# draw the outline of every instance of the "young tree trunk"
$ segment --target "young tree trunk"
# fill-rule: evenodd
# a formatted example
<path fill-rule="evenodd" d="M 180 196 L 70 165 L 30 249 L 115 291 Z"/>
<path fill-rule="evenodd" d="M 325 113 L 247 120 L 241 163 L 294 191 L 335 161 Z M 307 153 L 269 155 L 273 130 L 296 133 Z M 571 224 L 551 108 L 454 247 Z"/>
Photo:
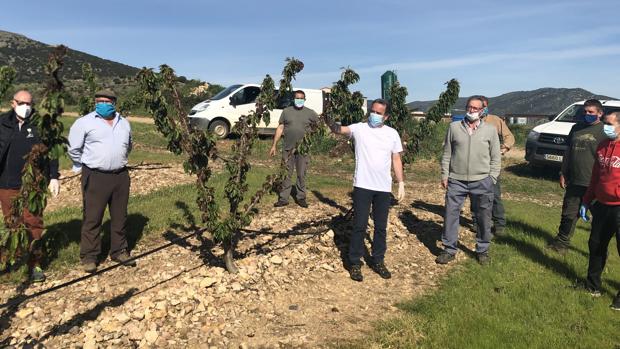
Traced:
<path fill-rule="evenodd" d="M 223 242 L 224 252 L 223 258 L 227 271 L 232 274 L 237 274 L 239 271 L 235 264 L 233 255 L 235 250 L 234 237 L 230 237 L 232 238 L 227 239 Z"/>

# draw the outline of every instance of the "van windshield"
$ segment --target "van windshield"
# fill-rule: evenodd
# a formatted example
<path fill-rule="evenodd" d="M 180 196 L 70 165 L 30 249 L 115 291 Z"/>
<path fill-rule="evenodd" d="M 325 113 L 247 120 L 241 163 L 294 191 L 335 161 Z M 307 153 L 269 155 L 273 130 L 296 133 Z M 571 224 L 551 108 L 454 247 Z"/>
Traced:
<path fill-rule="evenodd" d="M 232 85 L 223 90 L 214 96 L 209 99 L 212 100 L 218 100 L 222 99 L 230 94 L 237 89 L 243 85 L 238 84 L 236 85 Z"/>

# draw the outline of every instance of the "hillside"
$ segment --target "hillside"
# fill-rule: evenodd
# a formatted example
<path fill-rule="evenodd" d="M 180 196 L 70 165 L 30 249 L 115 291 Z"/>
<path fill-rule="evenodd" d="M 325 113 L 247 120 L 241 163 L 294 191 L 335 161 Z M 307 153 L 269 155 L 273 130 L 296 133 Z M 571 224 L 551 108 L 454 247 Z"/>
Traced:
<path fill-rule="evenodd" d="M 48 58 L 49 54 L 54 46 L 30 39 L 22 35 L 0 30 L 0 66 L 7 65 L 14 67 L 17 71 L 16 83 L 20 84 L 36 82 L 40 82 L 44 77 L 43 67 Z M 65 65 L 60 73 L 65 80 L 81 79 L 82 75 L 82 71 L 81 67 L 83 63 L 90 63 L 97 76 L 105 77 L 110 79 L 132 77 L 138 72 L 138 68 L 97 57 L 80 51 L 69 49 Z"/>
<path fill-rule="evenodd" d="M 569 104 L 577 101 L 591 98 L 604 99 L 618 99 L 616 98 L 595 94 L 589 91 L 579 88 L 542 88 L 530 91 L 516 91 L 489 98 L 491 112 L 498 115 L 511 114 L 556 114 Z M 415 101 L 407 104 L 409 108 L 425 111 L 436 101 Z M 466 102 L 466 98 L 459 98 L 453 111 L 455 113 L 462 113 Z"/>

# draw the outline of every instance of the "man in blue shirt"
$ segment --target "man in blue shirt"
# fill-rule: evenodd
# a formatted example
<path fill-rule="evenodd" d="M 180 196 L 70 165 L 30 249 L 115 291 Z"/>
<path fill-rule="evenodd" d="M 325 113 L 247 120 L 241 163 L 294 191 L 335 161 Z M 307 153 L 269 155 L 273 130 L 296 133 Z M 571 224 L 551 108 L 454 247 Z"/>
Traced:
<path fill-rule="evenodd" d="M 81 117 L 72 125 L 69 135 L 69 155 L 73 163 L 73 172 L 82 172 L 81 181 L 83 200 L 83 219 L 81 231 L 80 258 L 84 271 L 92 273 L 97 270 L 97 259 L 101 252 L 101 224 L 106 207 L 109 207 L 111 222 L 111 239 L 110 256 L 113 261 L 134 267 L 137 263 L 130 258 L 125 234 L 130 182 L 129 174 L 126 167 L 128 155 L 131 149 L 131 130 L 129 122 L 115 110 L 116 96 L 112 90 L 103 90 L 95 93 L 95 111 Z"/>

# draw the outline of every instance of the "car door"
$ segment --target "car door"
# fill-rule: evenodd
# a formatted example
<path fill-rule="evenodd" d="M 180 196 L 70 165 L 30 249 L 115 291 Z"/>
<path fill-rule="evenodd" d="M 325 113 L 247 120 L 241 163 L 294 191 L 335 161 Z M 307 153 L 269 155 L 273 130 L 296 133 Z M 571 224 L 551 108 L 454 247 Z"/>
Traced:
<path fill-rule="evenodd" d="M 230 98 L 229 102 L 231 106 L 230 120 L 233 125 L 238 121 L 241 116 L 247 115 L 251 112 L 255 110 L 256 99 L 260 92 L 260 88 L 256 86 L 247 86 L 235 92 Z"/>

